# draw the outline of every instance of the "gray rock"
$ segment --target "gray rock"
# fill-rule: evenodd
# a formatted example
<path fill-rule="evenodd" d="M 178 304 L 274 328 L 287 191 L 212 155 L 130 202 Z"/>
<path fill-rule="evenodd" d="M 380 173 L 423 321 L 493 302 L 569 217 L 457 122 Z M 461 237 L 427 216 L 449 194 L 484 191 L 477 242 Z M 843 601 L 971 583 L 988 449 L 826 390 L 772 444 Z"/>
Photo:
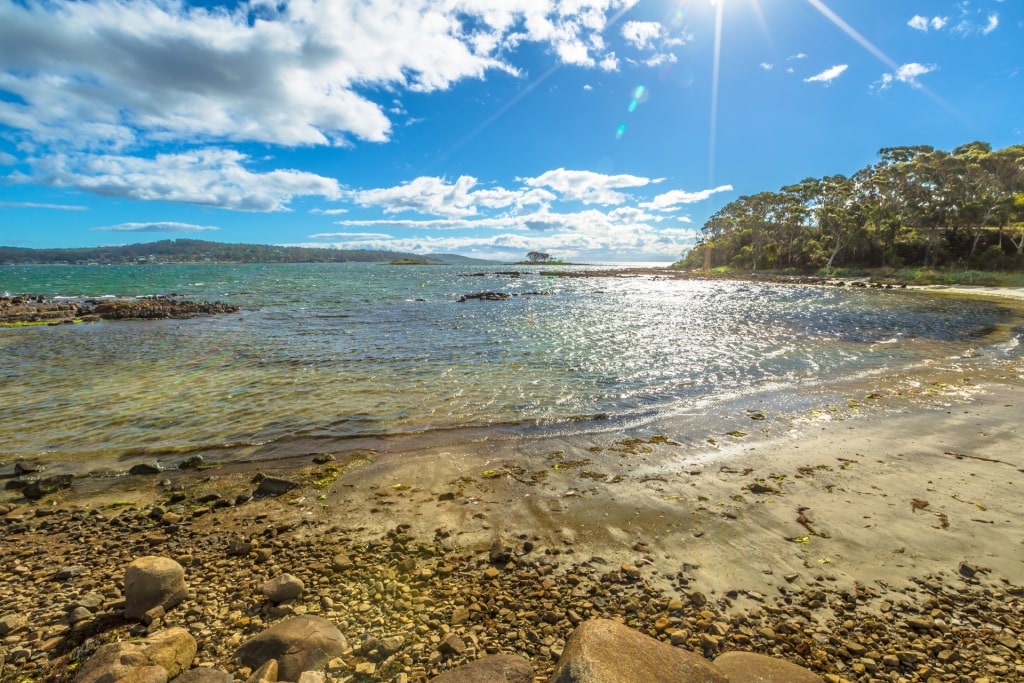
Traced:
<path fill-rule="evenodd" d="M 598 619 L 582 623 L 571 635 L 549 683 L 645 683 L 653 681 L 661 683 L 729 683 L 729 679 L 708 661 L 698 655 L 658 641 L 613 621 Z"/>
<path fill-rule="evenodd" d="M 163 467 L 157 463 L 139 463 L 133 466 L 129 470 L 129 475 L 149 475 L 158 474 L 163 471 Z"/>
<path fill-rule="evenodd" d="M 278 679 L 278 663 L 276 659 L 269 659 L 261 666 L 249 676 L 245 683 L 277 683 Z"/>
<path fill-rule="evenodd" d="M 260 588 L 261 592 L 271 601 L 276 603 L 280 603 L 295 599 L 301 594 L 304 588 L 303 582 L 298 578 L 288 573 L 284 573 L 263 583 Z"/>
<path fill-rule="evenodd" d="M 484 681 L 488 683 L 532 683 L 534 674 L 532 664 L 524 658 L 516 655 L 493 655 L 449 670 L 432 679 L 432 683 L 478 683 Z"/>
<path fill-rule="evenodd" d="M 172 679 L 189 666 L 197 651 L 196 641 L 184 628 L 174 627 L 157 633 L 141 641 L 126 641 L 109 643 L 100 647 L 84 664 L 75 679 L 75 683 L 114 683 L 132 675 L 135 670 L 151 667 L 159 667 L 164 673 L 164 680 Z M 143 673 L 138 675 L 152 675 L 154 672 Z"/>
<path fill-rule="evenodd" d="M 232 683 L 234 679 L 232 675 L 215 669 L 204 667 L 198 667 L 187 671 L 174 680 L 174 683 Z"/>
<path fill-rule="evenodd" d="M 753 653 L 736 651 L 722 654 L 713 661 L 714 665 L 727 676 L 730 683 L 824 683 L 822 678 L 806 669 L 787 661 Z"/>
<path fill-rule="evenodd" d="M 75 565 L 73 566 L 69 566 L 63 567 L 56 572 L 54 578 L 59 581 L 64 581 L 77 576 L 85 572 L 85 567 L 80 565 Z"/>
<path fill-rule="evenodd" d="M 299 483 L 284 479 L 272 477 L 263 477 L 260 481 L 256 490 L 252 497 L 272 497 L 281 495 L 298 487 Z"/>
<path fill-rule="evenodd" d="M 188 591 L 184 579 L 184 568 L 172 559 L 156 556 L 145 556 L 132 561 L 126 569 L 124 583 L 125 609 L 125 618 L 135 620 L 142 620 L 148 611 L 160 605 L 167 611 L 188 596 Z"/>
<path fill-rule="evenodd" d="M 27 484 L 23 490 L 23 495 L 32 500 L 38 500 L 46 496 L 65 489 L 71 488 L 73 483 L 73 476 L 69 474 L 60 474 L 36 480 Z"/>
<path fill-rule="evenodd" d="M 283 620 L 249 640 L 240 647 L 236 655 L 243 665 L 255 669 L 272 659 L 277 659 L 279 667 L 279 679 L 294 682 L 305 671 L 321 670 L 332 658 L 339 657 L 348 649 L 348 644 L 343 634 L 330 622 L 320 617 L 304 615 Z"/>

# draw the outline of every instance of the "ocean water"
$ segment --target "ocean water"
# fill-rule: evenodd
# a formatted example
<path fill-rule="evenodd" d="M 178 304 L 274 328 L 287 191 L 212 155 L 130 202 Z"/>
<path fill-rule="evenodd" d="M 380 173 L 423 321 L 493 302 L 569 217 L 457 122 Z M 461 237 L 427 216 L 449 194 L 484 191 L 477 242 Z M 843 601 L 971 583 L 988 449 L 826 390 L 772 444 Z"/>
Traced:
<path fill-rule="evenodd" d="M 183 320 L 122 322 L 0 329 L 0 460 L 45 459 L 83 471 L 125 468 L 142 459 L 172 465 L 195 453 L 216 461 L 342 450 L 397 438 L 437 442 L 628 430 L 669 414 L 695 415 L 738 397 L 769 393 L 783 405 L 848 379 L 887 375 L 966 355 L 1000 361 L 1022 355 L 1019 342 L 1024 326 L 1020 311 L 1007 303 L 914 292 L 653 278 L 557 278 L 527 266 L 516 279 L 479 266 L 390 266 L 375 264 L 278 264 L 270 265 L 0 266 L 0 291 L 74 297 L 165 295 L 232 302 L 243 307 L 239 314 Z M 507 301 L 457 301 L 461 295 L 488 290 L 511 294 Z"/>

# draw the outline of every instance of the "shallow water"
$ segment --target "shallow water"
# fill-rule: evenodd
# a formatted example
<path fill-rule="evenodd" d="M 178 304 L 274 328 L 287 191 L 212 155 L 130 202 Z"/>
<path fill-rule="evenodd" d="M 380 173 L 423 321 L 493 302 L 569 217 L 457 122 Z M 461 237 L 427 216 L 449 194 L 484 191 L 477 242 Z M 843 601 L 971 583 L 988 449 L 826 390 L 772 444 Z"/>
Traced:
<path fill-rule="evenodd" d="M 102 323 L 0 330 L 0 407 L 5 415 L 0 461 L 39 457 L 85 469 L 125 469 L 125 462 L 155 458 L 169 465 L 194 452 L 219 461 L 289 450 L 336 450 L 340 441 L 414 434 L 433 440 L 476 438 L 494 432 L 519 438 L 541 433 L 573 434 L 638 423 L 658 415 L 709 412 L 715 404 L 766 391 L 785 404 L 843 379 L 897 372 L 965 354 L 1000 359 L 1019 356 L 1022 318 L 1008 303 L 919 293 L 713 281 L 681 281 L 646 278 L 552 278 L 527 267 L 519 279 L 505 276 L 465 277 L 481 267 L 393 267 L 374 264 L 298 264 L 290 265 L 220 265 L 0 267 L 0 291 L 79 297 L 167 294 L 236 303 L 244 308 L 240 314 L 188 320 Z M 487 290 L 516 294 L 506 301 L 457 301 L 461 294 Z"/>

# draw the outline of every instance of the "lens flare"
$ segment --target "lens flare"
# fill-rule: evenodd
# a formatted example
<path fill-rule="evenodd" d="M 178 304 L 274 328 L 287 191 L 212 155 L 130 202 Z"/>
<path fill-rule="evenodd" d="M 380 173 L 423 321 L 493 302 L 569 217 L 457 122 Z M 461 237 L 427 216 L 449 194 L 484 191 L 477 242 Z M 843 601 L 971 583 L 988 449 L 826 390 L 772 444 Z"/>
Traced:
<path fill-rule="evenodd" d="M 626 129 L 626 123 L 621 123 L 618 127 L 616 131 L 616 140 L 620 139 L 624 136 Z"/>

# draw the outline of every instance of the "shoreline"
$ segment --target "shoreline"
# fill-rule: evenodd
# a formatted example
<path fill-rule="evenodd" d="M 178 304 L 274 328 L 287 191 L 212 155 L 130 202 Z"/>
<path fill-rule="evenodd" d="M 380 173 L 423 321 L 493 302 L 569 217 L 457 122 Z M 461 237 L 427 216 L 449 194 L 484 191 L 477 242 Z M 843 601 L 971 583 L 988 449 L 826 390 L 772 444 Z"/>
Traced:
<path fill-rule="evenodd" d="M 66 676 L 73 649 L 95 639 L 127 637 L 132 627 L 115 616 L 120 576 L 131 557 L 157 553 L 184 560 L 195 595 L 163 620 L 199 630 L 199 662 L 237 673 L 230 645 L 291 612 L 325 614 L 351 639 L 404 635 L 408 644 L 360 680 L 391 681 L 400 669 L 417 681 L 488 652 L 514 652 L 530 658 L 542 682 L 572 625 L 569 610 L 582 617 L 608 616 L 705 655 L 737 648 L 781 656 L 836 680 L 856 680 L 864 651 L 876 666 L 918 681 L 921 667 L 996 681 L 1024 675 L 1020 619 L 1024 581 L 1023 455 L 1019 448 L 1024 366 L 1016 359 L 980 375 L 924 385 L 914 396 L 895 390 L 859 397 L 857 404 L 792 418 L 756 437 L 762 421 L 748 416 L 751 437 L 729 437 L 720 424 L 708 425 L 707 449 L 684 447 L 667 431 L 631 438 L 529 442 L 514 439 L 383 454 L 358 451 L 320 464 L 306 458 L 81 482 L 71 493 L 59 493 L 32 504 L 0 497 L 0 617 L 24 613 L 33 627 L 9 632 L 1 643 L 8 663 L 0 680 L 17 680 L 28 670 Z M 431 659 L 430 636 L 450 620 L 461 596 L 481 594 L 518 596 L 451 628 L 477 643 L 459 659 Z M 310 589 L 292 605 L 271 606 L 258 595 L 258 583 L 283 571 L 302 577 Z M 253 469 L 300 484 L 284 495 L 230 504 L 254 492 Z M 98 589 L 109 609 L 79 623 L 69 624 L 65 606 Z M 986 655 L 936 663 L 930 648 L 913 643 L 929 633 L 949 650 L 974 648 Z M 427 603 L 367 595 L 365 582 L 396 582 Z M 330 681 L 342 681 L 377 655 L 356 649 Z M 513 549 L 509 563 L 494 565 L 487 557 L 496 541 Z M 255 543 L 252 552 L 239 557 L 228 552 L 233 538 Z M 544 603 L 560 616 L 552 625 L 535 618 Z M 83 572 L 59 581 L 55 574 L 77 563 Z M 895 643 L 887 650 L 877 643 L 881 632 Z M 398 565 L 411 558 L 414 569 L 407 576 Z M 352 559 L 347 568 L 331 560 L 342 554 Z M 917 651 L 910 663 L 898 653 Z"/>

